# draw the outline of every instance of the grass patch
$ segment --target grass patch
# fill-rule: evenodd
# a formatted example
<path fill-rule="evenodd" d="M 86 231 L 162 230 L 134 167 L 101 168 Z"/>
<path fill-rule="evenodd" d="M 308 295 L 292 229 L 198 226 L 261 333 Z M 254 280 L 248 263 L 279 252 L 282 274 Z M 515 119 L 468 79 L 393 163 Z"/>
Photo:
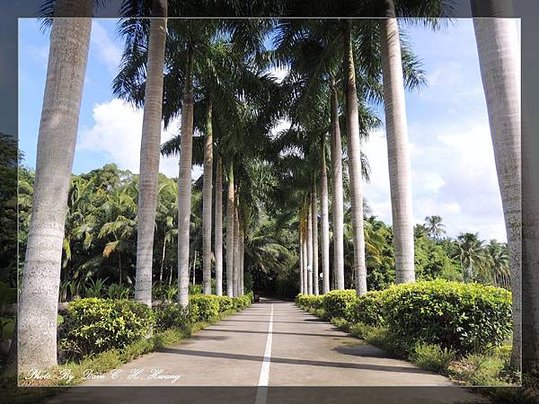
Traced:
<path fill-rule="evenodd" d="M 410 356 L 413 363 L 424 369 L 447 375 L 448 366 L 456 359 L 456 354 L 454 351 L 447 348 L 442 348 L 438 345 L 432 344 L 417 344 Z"/>

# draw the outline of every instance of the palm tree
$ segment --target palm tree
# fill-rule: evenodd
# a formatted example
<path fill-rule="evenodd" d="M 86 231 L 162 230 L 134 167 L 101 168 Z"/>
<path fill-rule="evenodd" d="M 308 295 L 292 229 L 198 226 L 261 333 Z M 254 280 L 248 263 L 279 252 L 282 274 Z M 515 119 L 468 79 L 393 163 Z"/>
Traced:
<path fill-rule="evenodd" d="M 335 290 L 341 290 L 345 288 L 344 281 L 344 231 L 343 182 L 342 159 L 342 147 L 338 108 L 338 97 L 335 80 L 332 78 L 331 93 L 331 120 L 332 124 L 331 139 L 332 185 L 333 183 L 332 202 L 332 219 L 334 239 L 333 265 L 335 276 Z"/>
<path fill-rule="evenodd" d="M 522 228 L 521 191 L 521 123 L 519 47 L 515 23 L 509 19 L 474 19 L 474 26 L 477 43 L 481 73 L 487 106 L 499 186 L 502 200 L 509 250 L 514 323 L 512 364 L 516 369 L 521 369 L 521 315 L 522 311 L 521 300 L 521 288 L 522 284 L 521 267 Z M 472 1 L 472 5 L 479 7 L 476 1 Z"/>
<path fill-rule="evenodd" d="M 76 141 L 82 93 L 87 61 L 92 20 L 88 18 L 70 18 L 66 19 L 55 19 L 52 24 L 47 75 L 38 139 L 36 170 L 32 213 L 27 245 L 19 305 L 18 336 L 18 372 L 27 372 L 33 369 L 43 370 L 57 364 L 57 320 L 62 248 L 68 195 Z M 59 14 L 92 15 L 92 1 L 87 0 L 76 3 L 66 0 L 57 0 L 55 12 Z"/>
<path fill-rule="evenodd" d="M 473 280 L 475 276 L 474 271 L 474 264 L 480 265 L 483 258 L 483 250 L 482 252 L 483 242 L 478 237 L 478 233 L 461 233 L 457 239 L 457 247 L 458 247 L 456 256 L 460 261 L 464 281 L 468 282 Z"/>
<path fill-rule="evenodd" d="M 136 227 L 134 216 L 136 205 L 133 198 L 124 189 L 117 189 L 111 194 L 107 195 L 107 199 L 102 208 L 112 220 L 103 224 L 100 229 L 97 238 L 102 239 L 108 239 L 102 254 L 106 259 L 114 252 L 118 252 L 118 269 L 119 283 L 122 284 L 123 277 L 122 266 L 122 252 L 127 250 L 130 246 L 131 241 L 130 237 L 133 233 Z"/>
<path fill-rule="evenodd" d="M 222 194 L 223 180 L 223 170 L 222 159 L 219 157 L 217 161 L 215 185 L 215 217 L 214 232 L 215 268 L 216 290 L 216 295 L 221 296 L 223 292 L 222 288 L 223 284 L 223 235 L 222 231 L 223 227 L 222 219 L 223 209 L 222 204 L 223 198 Z"/>
<path fill-rule="evenodd" d="M 444 229 L 445 225 L 442 222 L 442 217 L 435 215 L 425 217 L 425 223 L 427 234 L 432 238 L 436 240 L 440 240 L 441 236 L 446 233 Z"/>
<path fill-rule="evenodd" d="M 157 190 L 159 166 L 163 89 L 163 75 L 166 33 L 166 18 L 156 18 L 151 20 L 149 37 L 147 67 L 147 77 L 145 85 L 145 94 L 140 159 L 139 193 L 138 208 L 137 257 L 135 292 L 135 300 L 140 301 L 150 306 L 152 301 L 152 272 L 154 233 L 157 199 Z M 167 15 L 167 0 L 152 0 L 152 11 L 154 15 Z"/>
<path fill-rule="evenodd" d="M 325 143 L 325 136 L 321 136 L 321 145 L 320 184 L 321 192 L 320 196 L 321 202 L 321 250 L 322 266 L 323 288 L 323 294 L 328 293 L 330 289 L 329 276 L 329 266 L 330 262 L 329 250 L 330 246 L 329 239 L 329 219 L 328 196 L 328 186 L 326 162 Z"/>
<path fill-rule="evenodd" d="M 211 294 L 211 262 L 212 258 L 211 245 L 211 237 L 212 201 L 213 169 L 213 141 L 212 118 L 212 100 L 209 98 L 207 107 L 206 116 L 205 146 L 204 151 L 203 191 L 203 294 Z"/>
<path fill-rule="evenodd" d="M 354 245 L 354 272 L 356 284 L 356 293 L 360 296 L 367 292 L 367 284 L 366 279 L 367 273 L 365 259 L 365 245 L 363 223 L 363 202 L 361 168 L 360 138 L 359 117 L 357 96 L 356 79 L 352 38 L 351 21 L 345 21 L 344 26 L 345 54 L 344 52 L 346 123 L 347 121 L 349 169 L 351 194 L 350 198 L 351 202 Z"/>
<path fill-rule="evenodd" d="M 317 198 L 316 181 L 313 185 L 311 197 L 312 214 L 313 246 L 313 295 L 319 295 L 319 280 L 318 257 L 318 223 L 317 202 Z"/>
<path fill-rule="evenodd" d="M 396 279 L 397 283 L 413 282 L 415 280 L 414 257 L 413 219 L 410 169 L 410 163 L 408 149 L 408 137 L 402 66 L 402 61 L 399 30 L 394 8 L 393 1 L 389 0 L 388 17 L 380 21 L 381 50 L 384 92 L 384 101 L 386 121 L 386 129 L 392 213 L 392 220 L 394 232 L 393 238 L 395 249 Z"/>
<path fill-rule="evenodd" d="M 234 208 L 235 204 L 234 170 L 232 162 L 229 162 L 228 175 L 227 210 L 227 221 L 226 244 L 226 272 L 227 296 L 234 297 L 234 274 L 233 269 L 235 264 L 234 261 L 234 248 L 235 212 Z"/>

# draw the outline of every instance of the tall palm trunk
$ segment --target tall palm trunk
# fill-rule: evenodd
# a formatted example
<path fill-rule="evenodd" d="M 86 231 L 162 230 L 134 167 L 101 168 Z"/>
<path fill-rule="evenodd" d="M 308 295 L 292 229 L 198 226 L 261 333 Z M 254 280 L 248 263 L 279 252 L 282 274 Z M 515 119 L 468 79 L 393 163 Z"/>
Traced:
<path fill-rule="evenodd" d="M 166 18 L 156 18 L 151 20 L 150 27 L 144 106 L 142 134 L 140 154 L 140 167 L 138 205 L 137 246 L 135 294 L 135 300 L 142 302 L 151 307 L 152 299 L 152 281 L 153 247 L 154 241 L 158 178 L 160 157 L 161 127 L 163 91 L 163 76 L 166 35 Z M 152 14 L 157 15 L 167 15 L 167 0 L 152 0 Z"/>
<path fill-rule="evenodd" d="M 228 177 L 227 212 L 227 229 L 226 240 L 227 244 L 226 249 L 226 270 L 227 292 L 227 296 L 232 297 L 234 296 L 233 280 L 234 268 L 234 222 L 235 224 L 234 215 L 234 176 L 233 165 L 231 161 L 229 164 Z"/>
<path fill-rule="evenodd" d="M 189 247 L 191 204 L 191 180 L 192 158 L 193 116 L 193 92 L 192 88 L 193 84 L 193 48 L 188 44 L 187 53 L 187 61 L 182 108 L 181 141 L 181 147 L 180 168 L 178 182 L 178 291 L 179 304 L 183 307 L 187 307 L 189 303 L 188 291 L 189 279 Z"/>
<path fill-rule="evenodd" d="M 308 238 L 307 234 L 308 234 L 307 228 L 305 222 L 303 233 L 302 242 L 303 258 L 304 256 L 303 263 L 303 272 L 304 282 L 305 294 L 309 294 L 309 289 L 308 284 L 309 286 L 308 273 L 308 250 L 307 246 L 308 242 Z"/>
<path fill-rule="evenodd" d="M 352 219 L 354 254 L 354 272 L 356 284 L 356 291 L 357 295 L 364 295 L 367 291 L 365 253 L 365 246 L 363 224 L 363 210 L 362 177 L 360 146 L 360 141 L 358 107 L 356 82 L 352 44 L 351 29 L 351 20 L 345 21 L 345 40 L 346 44 L 345 57 L 345 87 L 346 113 L 348 136 L 348 151 L 349 163 Z"/>
<path fill-rule="evenodd" d="M 303 244 L 301 226 L 301 218 L 300 220 L 300 224 L 298 229 L 299 243 L 299 265 L 300 287 L 300 293 L 305 295 L 304 276 L 303 270 L 304 262 L 303 264 L 304 259 L 303 254 Z"/>
<path fill-rule="evenodd" d="M 164 238 L 163 243 L 161 260 L 159 278 L 159 282 L 162 283 L 164 266 L 166 251 L 166 238 Z"/>
<path fill-rule="evenodd" d="M 322 265 L 323 287 L 323 294 L 328 293 L 330 289 L 329 258 L 329 251 L 330 247 L 329 240 L 329 225 L 328 190 L 327 171 L 325 157 L 325 146 L 324 137 L 322 137 L 321 148 L 320 182 L 321 216 L 321 251 Z"/>
<path fill-rule="evenodd" d="M 245 250 L 245 230 L 243 225 L 242 224 L 240 235 L 240 281 L 239 283 L 240 295 L 244 295 L 245 291 L 244 284 L 244 280 L 245 270 L 244 266 Z"/>
<path fill-rule="evenodd" d="M 525 102 L 523 103 L 524 117 L 522 128 L 522 241 L 522 301 L 524 302 L 522 314 L 522 372 L 528 374 L 539 370 L 539 289 L 536 285 L 539 285 L 539 212 L 537 208 L 539 204 L 539 178 L 537 174 L 539 167 L 539 159 L 537 159 L 536 151 L 539 145 L 539 140 L 535 133 L 529 130 L 526 124 L 529 117 L 526 107 L 526 92 L 531 90 L 526 89 L 523 98 Z M 511 284 L 504 274 L 504 284 L 507 288 Z"/>
<path fill-rule="evenodd" d="M 408 135 L 400 42 L 398 23 L 396 18 L 388 18 L 380 21 L 382 68 L 383 73 L 385 120 L 387 141 L 389 176 L 392 212 L 393 240 L 395 251 L 396 283 L 415 282 L 414 255 L 413 219 L 411 188 L 410 162 L 408 148 Z"/>
<path fill-rule="evenodd" d="M 335 80 L 332 80 L 331 109 L 332 135 L 331 150 L 333 191 L 332 196 L 332 210 L 333 215 L 332 219 L 334 238 L 333 246 L 334 250 L 333 252 L 334 287 L 337 291 L 345 289 L 344 282 L 344 230 L 343 183 L 342 160 L 342 146 L 338 110 L 338 98 Z"/>
<path fill-rule="evenodd" d="M 213 159 L 212 116 L 212 104 L 210 99 L 208 105 L 206 120 L 205 146 L 204 153 L 203 194 L 203 215 L 202 219 L 203 231 L 203 294 L 211 294 L 211 264 L 212 254 L 211 250 L 212 208 Z"/>
<path fill-rule="evenodd" d="M 313 247 L 313 295 L 319 295 L 318 256 L 318 234 L 317 201 L 317 197 L 316 182 L 313 185 L 313 190 L 311 199 L 312 213 Z"/>
<path fill-rule="evenodd" d="M 67 19 L 55 19 L 52 26 L 46 83 L 38 139 L 35 180 L 32 210 L 19 303 L 18 320 L 18 372 L 27 372 L 33 369 L 42 370 L 57 365 L 57 322 L 62 250 L 69 188 L 76 141 L 82 93 L 87 61 L 91 28 L 91 18 L 71 18 Z M 87 0 L 76 4 L 60 0 L 56 2 L 58 14 L 91 15 L 92 2 Z"/>
<path fill-rule="evenodd" d="M 519 45 L 514 21 L 509 19 L 474 19 L 474 26 L 478 49 L 481 73 L 487 106 L 495 159 L 501 196 L 508 242 L 511 273 L 511 281 L 513 308 L 513 320 L 514 326 L 511 365 L 520 369 L 522 344 L 521 333 L 521 288 L 522 284 L 521 269 L 522 225 L 521 194 L 521 122 Z"/>
<path fill-rule="evenodd" d="M 307 219 L 307 273 L 308 279 L 307 283 L 308 287 L 308 294 L 311 295 L 313 294 L 313 233 L 313 229 L 312 222 L 313 224 L 312 216 L 313 214 L 312 205 L 309 197 L 307 197 L 308 214 Z"/>
<path fill-rule="evenodd" d="M 222 293 L 223 260 L 223 234 L 222 211 L 222 194 L 223 174 L 222 161 L 220 157 L 218 157 L 216 172 L 215 199 L 215 218 L 214 235 L 215 239 L 214 243 L 215 255 L 215 267 L 216 289 L 216 294 L 221 297 Z"/>
<path fill-rule="evenodd" d="M 240 258 L 239 253 L 240 241 L 240 226 L 239 222 L 238 201 L 238 196 L 236 192 L 235 201 L 234 224 L 234 255 L 233 284 L 234 296 L 239 296 L 240 269 Z"/>

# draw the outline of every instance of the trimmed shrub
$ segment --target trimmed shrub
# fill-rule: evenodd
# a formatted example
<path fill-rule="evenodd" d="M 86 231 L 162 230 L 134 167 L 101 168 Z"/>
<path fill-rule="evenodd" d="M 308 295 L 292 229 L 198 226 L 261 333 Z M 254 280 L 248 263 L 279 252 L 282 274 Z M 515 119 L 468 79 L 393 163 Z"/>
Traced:
<path fill-rule="evenodd" d="M 234 302 L 233 298 L 226 296 L 217 296 L 217 298 L 219 305 L 219 313 L 222 313 L 230 310 L 234 310 Z"/>
<path fill-rule="evenodd" d="M 412 346 L 417 342 L 439 345 L 443 348 L 453 349 L 458 353 L 480 352 L 492 346 L 499 345 L 510 335 L 512 323 L 511 312 L 511 293 L 504 289 L 476 284 L 465 284 L 440 280 L 419 282 L 394 286 L 388 289 L 383 298 L 384 312 L 384 319 L 391 333 L 404 344 Z"/>
<path fill-rule="evenodd" d="M 162 304 L 154 308 L 156 327 L 156 331 L 162 331 L 170 329 L 177 329 L 186 331 L 190 331 L 190 320 L 188 312 L 177 303 L 172 303 L 170 304 Z"/>
<path fill-rule="evenodd" d="M 307 310 L 312 309 L 318 310 L 323 308 L 323 302 L 324 296 L 322 295 L 314 296 L 316 295 L 305 295 L 299 294 L 296 298 L 296 303 L 299 307 Z"/>
<path fill-rule="evenodd" d="M 252 292 L 250 292 L 246 294 L 238 297 L 234 297 L 233 300 L 234 304 L 234 308 L 240 310 L 250 306 L 253 300 L 253 296 Z"/>
<path fill-rule="evenodd" d="M 323 308 L 329 318 L 340 317 L 350 322 L 354 321 L 355 315 L 354 309 L 355 310 L 357 302 L 357 298 L 355 290 L 335 290 L 323 295 Z"/>
<path fill-rule="evenodd" d="M 189 296 L 190 312 L 190 321 L 193 323 L 201 321 L 206 322 L 218 317 L 219 313 L 219 309 L 220 305 L 217 296 L 211 295 L 195 295 L 193 296 Z"/>
<path fill-rule="evenodd" d="M 60 349 L 65 352 L 69 352 L 75 359 L 113 349 L 120 349 L 144 337 L 148 336 L 154 324 L 154 316 L 151 308 L 142 303 L 128 300 L 117 300 L 93 298 L 86 298 L 73 301 L 68 306 L 64 321 L 59 328 Z"/>
<path fill-rule="evenodd" d="M 357 300 L 353 308 L 353 315 L 352 322 L 358 323 L 362 323 L 369 326 L 382 326 L 384 323 L 383 313 L 385 296 L 387 295 L 387 291 L 371 291 L 357 298 Z"/>

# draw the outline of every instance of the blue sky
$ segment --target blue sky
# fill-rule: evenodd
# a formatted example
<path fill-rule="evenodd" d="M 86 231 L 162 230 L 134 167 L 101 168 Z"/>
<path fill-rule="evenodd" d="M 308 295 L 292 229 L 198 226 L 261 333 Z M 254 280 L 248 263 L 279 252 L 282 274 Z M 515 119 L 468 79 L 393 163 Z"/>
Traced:
<path fill-rule="evenodd" d="M 478 232 L 482 239 L 506 240 L 500 196 L 497 183 L 487 115 L 480 75 L 472 20 L 455 20 L 440 31 L 434 32 L 421 27 L 403 27 L 415 53 L 422 61 L 422 67 L 427 72 L 428 86 L 407 94 L 407 116 L 411 149 L 414 214 L 416 223 L 422 223 L 426 215 L 442 215 L 449 235 L 455 236 L 462 232 Z M 116 33 L 116 19 L 96 19 L 93 23 L 89 57 L 80 117 L 78 139 L 74 165 L 74 173 L 86 172 L 113 161 L 120 167 L 138 173 L 142 112 L 114 98 L 110 86 L 121 56 L 122 42 Z M 48 32 L 43 32 L 35 19 L 19 19 L 19 131 L 20 147 L 25 155 L 24 165 L 34 167 L 39 123 L 46 72 L 48 52 Z M 387 155 L 384 129 L 380 128 L 372 133 L 363 146 L 369 159 L 372 171 L 371 183 L 365 185 L 365 197 L 373 213 L 391 224 Z M 160 170 L 170 176 L 176 176 L 178 167 L 176 158 L 162 158 Z M 170 138 L 179 126 L 175 120 L 163 134 L 163 140 Z"/>

